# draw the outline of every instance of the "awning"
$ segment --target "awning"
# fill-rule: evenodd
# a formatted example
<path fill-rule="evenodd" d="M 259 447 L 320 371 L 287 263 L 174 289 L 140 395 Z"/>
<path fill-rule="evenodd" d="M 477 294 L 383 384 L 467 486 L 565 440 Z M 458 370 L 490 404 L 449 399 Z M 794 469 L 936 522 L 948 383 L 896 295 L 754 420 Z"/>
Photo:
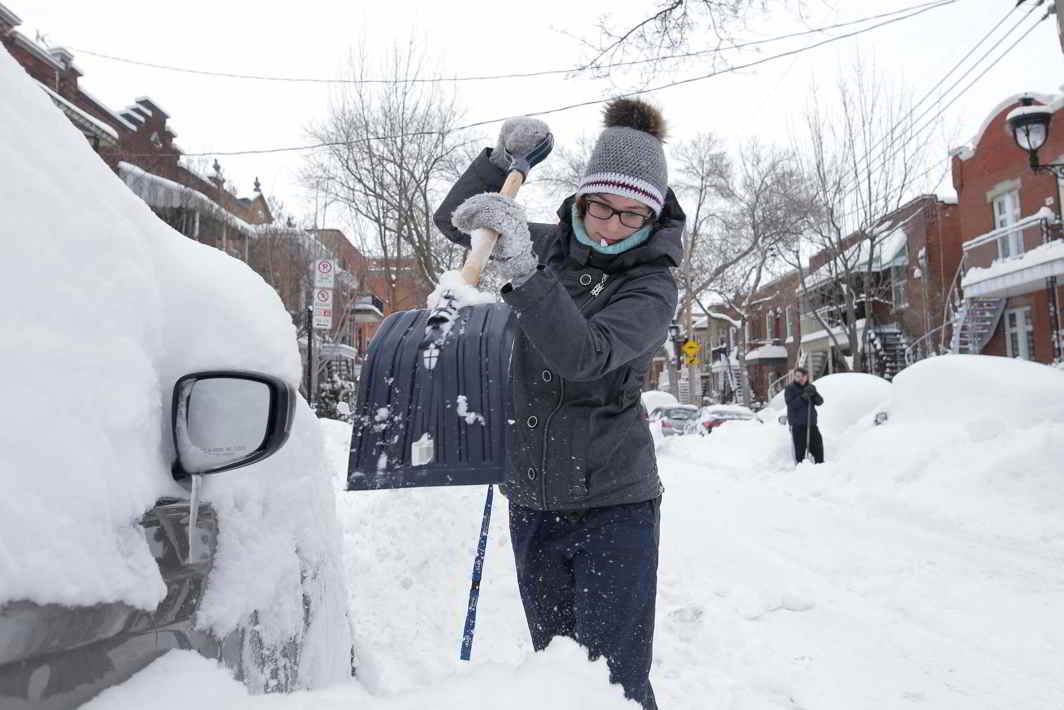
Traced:
<path fill-rule="evenodd" d="M 1002 298 L 1022 295 L 1044 289 L 1046 279 L 1055 276 L 1059 277 L 1064 276 L 1064 240 L 1058 239 L 1042 245 L 1015 258 L 998 260 L 988 268 L 971 268 L 961 280 L 965 298 Z"/>

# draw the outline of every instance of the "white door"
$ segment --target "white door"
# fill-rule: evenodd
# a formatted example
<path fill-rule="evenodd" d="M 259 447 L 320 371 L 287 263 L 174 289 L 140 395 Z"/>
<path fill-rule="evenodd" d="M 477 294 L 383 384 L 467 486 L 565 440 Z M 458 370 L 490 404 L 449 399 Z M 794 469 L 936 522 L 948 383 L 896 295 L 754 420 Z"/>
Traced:
<path fill-rule="evenodd" d="M 1026 307 L 1007 310 L 1005 316 L 1007 353 L 1009 357 L 1031 360 L 1034 356 L 1034 332 L 1030 307 Z"/>
<path fill-rule="evenodd" d="M 1001 195 L 994 199 L 993 204 L 995 229 L 1007 228 L 1020 220 L 1020 213 L 1019 190 L 1012 190 Z M 1009 235 L 998 240 L 1000 258 L 1006 258 L 1022 253 L 1022 233 L 1009 234 Z"/>

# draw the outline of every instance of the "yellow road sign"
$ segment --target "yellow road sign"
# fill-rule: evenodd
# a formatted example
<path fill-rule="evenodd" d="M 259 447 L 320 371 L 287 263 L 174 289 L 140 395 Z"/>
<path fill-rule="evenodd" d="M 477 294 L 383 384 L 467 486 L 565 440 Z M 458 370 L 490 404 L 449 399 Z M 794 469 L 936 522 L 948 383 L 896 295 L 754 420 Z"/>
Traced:
<path fill-rule="evenodd" d="M 689 356 L 685 358 L 686 362 L 686 364 L 691 365 L 696 365 L 698 362 L 698 358 L 693 356 Z"/>
<path fill-rule="evenodd" d="M 692 340 L 687 340 L 683 346 L 683 351 L 688 355 L 694 355 L 699 351 L 699 346 L 697 342 Z"/>

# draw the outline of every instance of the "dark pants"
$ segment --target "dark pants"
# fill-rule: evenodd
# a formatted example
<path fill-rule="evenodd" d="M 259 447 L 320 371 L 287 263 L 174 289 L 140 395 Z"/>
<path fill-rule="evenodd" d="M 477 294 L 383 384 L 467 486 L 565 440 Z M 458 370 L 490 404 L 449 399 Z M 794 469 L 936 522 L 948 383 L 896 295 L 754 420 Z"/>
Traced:
<path fill-rule="evenodd" d="M 814 424 L 809 432 L 806 426 L 796 426 L 792 427 L 792 436 L 795 454 L 796 462 L 800 463 L 805 459 L 806 453 L 806 444 L 808 435 L 809 451 L 814 459 L 815 463 L 824 463 L 823 441 L 818 426 Z"/>
<path fill-rule="evenodd" d="M 510 527 L 520 591 L 534 648 L 542 651 L 555 636 L 571 637 L 588 649 L 590 658 L 606 657 L 612 682 L 622 684 L 626 697 L 640 702 L 646 710 L 656 710 L 656 701 L 649 681 L 654 629 L 660 517 L 660 498 L 640 503 L 594 508 L 576 513 L 544 512 L 510 504 Z"/>

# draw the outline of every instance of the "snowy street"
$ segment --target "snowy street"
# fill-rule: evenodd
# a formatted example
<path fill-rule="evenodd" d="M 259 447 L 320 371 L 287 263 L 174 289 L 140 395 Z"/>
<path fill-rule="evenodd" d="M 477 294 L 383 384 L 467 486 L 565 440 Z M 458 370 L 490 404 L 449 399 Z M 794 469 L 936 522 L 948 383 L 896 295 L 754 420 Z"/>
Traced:
<path fill-rule="evenodd" d="M 159 20 L 132 3 L 0 1 L 0 710 L 1064 710 L 1064 2 L 975 0 L 626 2 L 304 3 L 281 12 L 196 0 Z"/>
<path fill-rule="evenodd" d="M 984 499 L 977 517 L 931 493 L 935 470 L 911 471 L 896 478 L 882 462 L 863 473 L 850 467 L 888 427 L 827 434 L 828 464 L 794 466 L 788 459 L 785 428 L 770 422 L 730 422 L 711 436 L 671 437 L 658 446 L 665 490 L 653 683 L 662 707 L 750 710 L 777 708 L 1058 708 L 1064 700 L 1064 564 L 1064 525 L 1036 523 L 1064 487 L 1058 479 L 1042 501 L 1010 495 L 1002 482 L 983 481 L 1000 492 L 997 500 Z M 498 707 L 497 695 L 514 684 L 527 689 L 507 707 L 627 707 L 607 684 L 604 665 L 583 663 L 580 649 L 565 642 L 533 656 L 519 600 L 507 531 L 505 499 L 497 496 L 484 575 L 472 664 L 461 664 L 456 657 L 483 501 L 481 488 L 338 493 L 358 669 L 356 684 L 284 697 L 252 698 L 209 661 L 173 654 L 137 676 L 177 706 L 203 697 L 179 678 L 192 674 L 230 689 L 214 707 L 231 707 L 235 697 L 253 707 Z M 1029 449 L 1028 483 L 1053 469 L 1050 455 L 1061 450 L 1059 422 L 1035 432 L 1044 449 Z M 322 420 L 331 467 L 344 471 L 349 426 Z M 132 707 L 133 682 L 102 695 L 91 710 Z M 161 673 L 166 664 L 188 663 L 176 676 Z M 987 442 L 972 444 L 972 455 L 986 455 Z M 1010 527 L 1013 516 L 1028 518 L 1029 525 Z"/>

